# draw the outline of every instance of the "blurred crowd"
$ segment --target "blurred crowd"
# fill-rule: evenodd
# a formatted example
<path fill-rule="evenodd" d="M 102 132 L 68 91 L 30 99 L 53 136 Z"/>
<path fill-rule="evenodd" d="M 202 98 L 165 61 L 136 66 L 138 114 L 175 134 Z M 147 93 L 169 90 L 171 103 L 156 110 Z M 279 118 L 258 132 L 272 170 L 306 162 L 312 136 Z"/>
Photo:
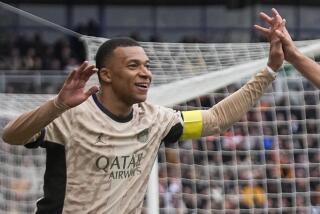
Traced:
<path fill-rule="evenodd" d="M 262 101 L 230 129 L 218 137 L 208 137 L 193 141 L 183 141 L 173 145 L 161 146 L 159 159 L 160 165 L 159 169 L 161 213 L 209 213 L 208 209 L 213 213 L 261 213 L 276 214 L 280 213 L 315 214 L 320 213 L 320 158 L 319 111 L 317 107 L 319 94 L 310 84 L 306 83 L 305 88 L 306 92 L 302 96 L 305 105 L 295 104 L 290 98 L 285 96 L 281 97 L 274 103 L 266 101 Z M 215 93 L 214 98 L 204 97 L 199 101 L 203 106 L 208 107 L 217 102 L 229 93 Z"/>
<path fill-rule="evenodd" d="M 79 39 L 71 36 L 69 37 L 62 37 L 54 41 L 49 42 L 44 40 L 42 35 L 37 33 L 32 35 L 18 34 L 10 32 L 1 34 L 0 43 L 0 70 L 9 70 L 13 71 L 20 70 L 67 70 L 71 67 L 78 65 L 85 59 L 85 48 Z M 94 36 L 99 36 L 100 34 L 98 25 L 94 20 L 90 20 L 86 23 L 80 24 L 75 28 L 75 31 L 83 35 Z M 128 36 L 138 41 L 160 42 L 162 38 L 155 36 L 151 36 L 147 39 L 142 38 L 140 34 L 136 32 L 133 32 Z M 189 43 L 200 43 L 204 41 L 196 37 L 190 36 L 185 36 L 180 39 L 180 42 Z"/>
<path fill-rule="evenodd" d="M 24 35 L 12 35 L 6 39 L 3 39 L 0 43 L 1 47 L 0 52 L 0 70 L 9 70 L 13 71 L 20 70 L 64 70 L 71 66 L 77 65 L 80 61 L 84 59 L 84 52 L 81 43 L 70 39 L 63 38 L 59 39 L 51 44 L 47 42 L 43 41 L 41 34 L 35 34 L 35 35 L 28 37 Z"/>
<path fill-rule="evenodd" d="M 218 137 L 212 136 L 192 141 L 182 141 L 174 144 L 161 146 L 159 154 L 159 171 L 160 213 L 182 213 L 254 213 L 268 213 L 272 214 L 285 213 L 289 214 L 320 213 L 320 131 L 320 114 L 317 108 L 319 104 L 319 94 L 309 83 L 304 83 L 302 96 L 303 104 L 293 103 L 290 95 L 281 97 L 274 102 L 266 100 L 262 101 L 230 129 Z M 9 202 L 0 204 L 0 212 L 17 213 L 31 213 L 34 208 L 35 201 L 41 194 L 42 175 L 45 163 L 44 152 L 40 150 L 27 150 L 22 147 L 10 146 L 0 142 L 0 201 Z M 84 48 L 80 42 L 69 38 L 60 39 L 51 43 L 44 42 L 41 36 L 37 34 L 31 37 L 13 35 L 1 41 L 0 58 L 0 70 L 10 70 L 14 72 L 18 70 L 52 70 L 57 71 L 68 70 L 77 65 L 85 59 Z M 212 96 L 191 101 L 188 105 L 207 107 L 214 105 L 230 93 L 239 88 L 239 85 L 233 85 L 214 93 Z M 6 92 L 17 92 L 21 86 L 8 86 Z M 56 93 L 61 85 L 50 85 L 50 92 Z M 0 118 L 0 134 L 8 118 Z M 183 42 L 202 42 L 194 38 L 186 38 Z M 79 32 L 88 30 L 85 25 L 80 27 Z M 27 92 L 38 92 L 29 87 Z M 154 42 L 159 39 L 153 38 Z"/>
<path fill-rule="evenodd" d="M 77 38 L 73 37 L 62 37 L 50 42 L 44 40 L 42 34 L 23 35 L 12 33 L 3 33 L 0 38 L 0 74 L 4 74 L 0 80 L 5 85 L 0 87 L 0 93 L 29 93 L 50 94 L 58 92 L 65 77 L 70 71 L 81 64 L 86 58 L 86 53 L 84 43 Z M 84 35 L 88 35 L 95 36 L 99 35 L 99 29 L 93 21 L 86 24 L 79 25 L 75 30 Z M 158 42 L 162 40 L 156 36 L 152 36 L 147 40 L 143 40 L 138 33 L 132 32 L 129 36 L 139 41 L 147 41 Z M 204 42 L 196 37 L 185 37 L 181 38 L 181 42 L 187 43 L 194 42 Z M 37 82 L 38 76 L 47 75 L 48 79 L 42 78 L 41 83 Z M 60 75 L 59 79 L 56 75 Z"/>

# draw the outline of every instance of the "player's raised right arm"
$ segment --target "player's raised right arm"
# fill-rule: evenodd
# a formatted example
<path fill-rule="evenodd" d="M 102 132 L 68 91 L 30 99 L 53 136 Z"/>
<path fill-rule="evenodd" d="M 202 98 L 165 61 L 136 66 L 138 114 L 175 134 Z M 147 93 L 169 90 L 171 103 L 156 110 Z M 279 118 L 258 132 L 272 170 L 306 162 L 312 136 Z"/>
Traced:
<path fill-rule="evenodd" d="M 45 127 L 60 115 L 67 110 L 80 104 L 90 97 L 90 96 L 98 91 L 98 87 L 96 86 L 91 87 L 89 90 L 85 91 L 85 85 L 88 80 L 90 76 L 96 73 L 96 69 L 94 65 L 88 66 L 88 62 L 84 62 L 79 68 L 72 71 L 67 78 L 63 86 L 58 95 L 54 99 L 50 100 L 39 107 L 29 112 L 24 113 L 16 119 L 8 123 L 4 129 L 3 135 L 2 137 L 4 141 L 10 144 L 18 145 L 22 145 L 28 142 L 28 140 L 41 131 Z"/>

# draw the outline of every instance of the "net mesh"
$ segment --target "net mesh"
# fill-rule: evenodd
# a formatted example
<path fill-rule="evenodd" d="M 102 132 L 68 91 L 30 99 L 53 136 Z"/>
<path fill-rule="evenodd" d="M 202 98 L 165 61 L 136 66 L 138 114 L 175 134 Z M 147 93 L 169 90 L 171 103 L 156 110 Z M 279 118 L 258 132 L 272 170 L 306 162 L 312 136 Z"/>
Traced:
<path fill-rule="evenodd" d="M 183 141 L 168 147 L 161 146 L 159 160 L 160 197 L 161 213 L 315 213 L 319 212 L 320 180 L 319 182 L 320 167 L 319 160 L 320 156 L 319 147 L 319 92 L 304 79 L 299 76 L 283 76 L 278 78 L 268 92 L 262 97 L 261 101 L 240 120 L 218 138 L 212 136 L 192 141 Z M 224 88 L 188 102 L 189 105 L 199 107 L 208 107 L 215 104 L 239 88 L 241 84 L 232 84 Z"/>
<path fill-rule="evenodd" d="M 258 104 L 231 128 L 217 137 L 212 136 L 192 141 L 182 141 L 165 148 L 163 144 L 159 151 L 159 167 L 160 213 L 318 213 L 320 204 L 320 177 L 319 104 L 319 92 L 303 78 L 289 65 L 284 65 L 282 72 Z M 265 66 L 269 45 L 264 43 L 246 44 L 190 44 L 168 43 L 141 43 L 151 60 L 151 69 L 154 75 L 154 81 L 149 95 L 155 103 L 176 107 L 180 109 L 204 109 L 212 106 L 236 90 L 247 81 L 249 77 Z M 45 162 L 44 150 L 32 150 L 0 143 L 0 201 L 0 213 L 32 213 L 37 199 L 42 195 L 42 179 Z M 1 118 L 1 130 L 8 120 L 21 113 L 40 104 L 54 95 L 0 94 Z M 296 43 L 304 53 L 313 56 L 318 56 L 317 47 L 319 42 L 315 40 Z M 83 37 L 87 45 L 88 59 L 92 61 L 95 49 L 105 40 L 101 38 Z"/>
<path fill-rule="evenodd" d="M 209 73 L 222 72 L 228 68 L 242 64 L 251 63 L 257 60 L 266 59 L 268 56 L 269 43 L 213 43 L 209 44 L 205 43 L 164 43 L 140 42 L 150 60 L 150 68 L 152 71 L 154 78 L 153 85 L 155 86 L 168 83 Z M 87 57 L 91 63 L 94 63 L 95 55 L 100 45 L 108 39 L 103 38 L 86 36 L 82 36 L 82 40 L 85 42 L 87 50 Z M 304 48 L 304 51 L 314 55 L 313 49 L 309 49 L 315 44 L 319 44 L 319 40 L 308 40 L 296 42 L 296 46 L 299 48 Z"/>

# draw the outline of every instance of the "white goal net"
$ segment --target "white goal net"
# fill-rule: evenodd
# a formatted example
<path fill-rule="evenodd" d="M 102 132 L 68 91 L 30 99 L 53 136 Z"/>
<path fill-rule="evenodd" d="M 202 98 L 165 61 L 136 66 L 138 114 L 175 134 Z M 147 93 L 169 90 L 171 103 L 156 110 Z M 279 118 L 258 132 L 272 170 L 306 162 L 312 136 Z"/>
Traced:
<path fill-rule="evenodd" d="M 293 213 L 320 213 L 320 132 L 319 91 L 301 76 L 289 65 L 285 63 L 279 75 L 260 102 L 238 122 L 219 136 L 213 136 L 191 141 L 182 141 L 167 147 L 162 145 L 159 151 L 159 213 Z M 164 43 L 141 43 L 151 60 L 151 69 L 154 75 L 154 81 L 149 96 L 151 102 L 168 106 L 189 109 L 200 109 L 209 108 L 239 88 L 250 77 L 266 65 L 269 45 L 265 43 L 196 44 Z M 30 150 L 16 146 L 12 146 L 0 142 L 0 213 L 33 213 L 36 200 L 42 195 L 42 178 L 45 165 L 45 150 Z M 20 113 L 36 106 L 54 95 L 0 94 L 0 133 L 7 121 Z M 319 40 L 296 43 L 303 52 L 315 58 L 320 53 Z M 88 59 L 92 60 L 97 46 L 105 39 L 93 37 L 84 37 L 88 48 Z"/>

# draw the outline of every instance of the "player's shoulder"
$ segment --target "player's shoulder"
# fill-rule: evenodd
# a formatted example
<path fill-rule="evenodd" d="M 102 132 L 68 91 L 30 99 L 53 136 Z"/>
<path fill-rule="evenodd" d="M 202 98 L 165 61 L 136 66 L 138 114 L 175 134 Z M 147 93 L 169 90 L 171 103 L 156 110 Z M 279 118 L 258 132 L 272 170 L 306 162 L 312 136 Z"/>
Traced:
<path fill-rule="evenodd" d="M 168 107 L 163 106 L 154 104 L 147 102 L 143 102 L 136 105 L 142 110 L 140 111 L 142 111 L 147 114 L 152 115 L 167 115 L 180 114 L 180 112 Z"/>
<path fill-rule="evenodd" d="M 82 113 L 86 112 L 89 113 L 95 111 L 96 107 L 96 103 L 95 105 L 94 100 L 92 96 L 91 95 L 88 99 L 79 105 L 71 109 L 75 112 L 73 113 Z"/>

